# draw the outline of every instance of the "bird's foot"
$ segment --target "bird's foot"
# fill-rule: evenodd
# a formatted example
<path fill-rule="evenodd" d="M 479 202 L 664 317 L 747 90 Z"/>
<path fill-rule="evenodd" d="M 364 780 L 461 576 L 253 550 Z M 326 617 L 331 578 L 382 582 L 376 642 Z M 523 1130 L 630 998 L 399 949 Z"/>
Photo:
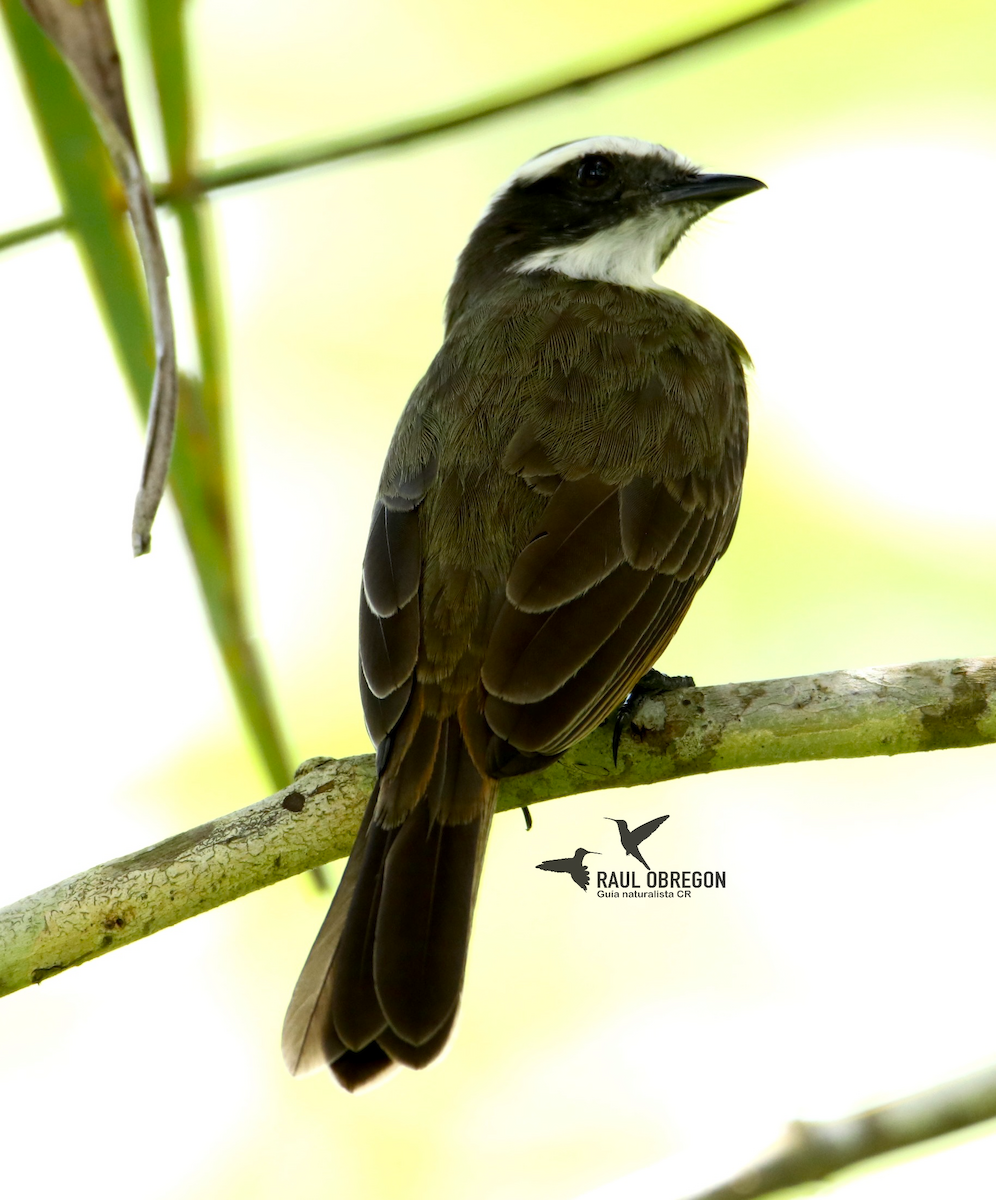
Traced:
<path fill-rule="evenodd" d="M 694 678 L 687 676 L 668 676 L 653 668 L 638 680 L 615 714 L 612 741 L 613 766 L 618 766 L 618 751 L 623 733 L 631 727 L 633 715 L 640 702 L 645 696 L 658 695 L 695 686 Z"/>
<path fill-rule="evenodd" d="M 522 806 L 521 810 L 525 820 L 525 826 L 527 832 L 531 830 L 533 825 L 533 822 L 530 810 L 528 806 Z"/>

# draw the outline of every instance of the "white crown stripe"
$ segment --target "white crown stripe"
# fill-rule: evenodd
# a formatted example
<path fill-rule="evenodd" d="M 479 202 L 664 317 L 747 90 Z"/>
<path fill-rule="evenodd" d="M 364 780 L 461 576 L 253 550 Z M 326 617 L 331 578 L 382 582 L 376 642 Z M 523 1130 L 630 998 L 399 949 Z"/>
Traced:
<path fill-rule="evenodd" d="M 692 162 L 679 153 L 661 145 L 634 138 L 604 135 L 575 141 L 545 152 L 528 161 L 508 178 L 494 193 L 482 213 L 479 223 L 487 218 L 498 201 L 512 188 L 518 184 L 533 182 L 569 162 L 589 154 L 627 154 L 642 157 L 657 157 L 675 168 L 692 171 L 697 169 Z"/>
<path fill-rule="evenodd" d="M 528 161 L 513 174 L 501 190 L 503 191 L 517 183 L 529 183 L 555 171 L 572 160 L 591 154 L 625 154 L 642 157 L 657 157 L 675 167 L 694 169 L 692 164 L 678 153 L 660 145 L 633 138 L 614 136 L 599 136 L 575 141 L 546 152 Z"/>

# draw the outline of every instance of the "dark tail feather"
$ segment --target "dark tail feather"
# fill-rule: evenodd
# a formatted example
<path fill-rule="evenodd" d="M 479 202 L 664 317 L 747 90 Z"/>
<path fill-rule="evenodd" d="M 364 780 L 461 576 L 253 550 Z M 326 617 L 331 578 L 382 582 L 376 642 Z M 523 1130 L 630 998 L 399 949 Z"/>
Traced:
<path fill-rule="evenodd" d="M 443 1050 L 455 1020 L 461 992 L 476 889 L 498 786 L 475 768 L 457 717 L 442 722 L 436 757 L 420 797 L 396 796 L 404 819 L 392 824 L 390 808 L 376 787 L 340 887 L 294 993 L 284 1028 L 284 1054 L 289 1067 L 295 1075 L 329 1064 L 340 1083 L 350 1091 L 365 1085 L 398 1063 L 417 1068 L 427 1065 Z"/>
<path fill-rule="evenodd" d="M 414 1045 L 401 1039 L 388 1028 L 378 1037 L 378 1045 L 389 1054 L 396 1063 L 415 1069 L 419 1069 L 428 1065 L 439 1055 L 447 1043 L 456 1020 L 456 1010 L 449 1017 L 437 1033 L 420 1045 Z"/>
<path fill-rule="evenodd" d="M 430 1064 L 443 1050 L 449 1039 L 456 1017 L 455 1011 L 438 1032 L 422 1045 L 414 1046 L 404 1041 L 388 1029 L 383 1030 L 375 1041 L 358 1051 L 340 1049 L 338 1055 L 330 1060 L 330 1069 L 337 1080 L 347 1091 L 354 1092 L 400 1065 L 418 1070 Z"/>
<path fill-rule="evenodd" d="M 329 1064 L 337 1081 L 349 1092 L 354 1092 L 392 1069 L 394 1063 L 386 1052 L 374 1041 L 360 1051 L 347 1051 Z"/>
<path fill-rule="evenodd" d="M 373 822 L 369 832 L 358 879 L 351 898 L 349 912 L 335 954 L 338 961 L 349 964 L 350 987 L 333 986 L 330 1011 L 331 1023 L 339 1040 L 350 1050 L 358 1051 L 374 1041 L 388 1023 L 378 1000 L 374 980 L 374 954 L 375 922 L 381 898 L 384 874 L 383 863 L 398 831 L 387 830 Z"/>
<path fill-rule="evenodd" d="M 421 803 L 404 824 L 387 857 L 384 887 L 378 915 L 374 962 L 377 994 L 390 1028 L 406 1042 L 418 1046 L 433 1038 L 454 1011 L 462 985 L 471 922 L 480 820 L 460 825 L 439 824 L 430 820 L 428 803 Z"/>
<path fill-rule="evenodd" d="M 291 1075 L 304 1075 L 324 1067 L 347 1048 L 337 1036 L 331 1019 L 332 979 L 331 967 L 364 859 L 367 837 L 378 796 L 378 787 L 374 787 L 349 859 L 335 896 L 306 961 L 293 993 L 284 1022 L 282 1044 L 285 1062 Z"/>

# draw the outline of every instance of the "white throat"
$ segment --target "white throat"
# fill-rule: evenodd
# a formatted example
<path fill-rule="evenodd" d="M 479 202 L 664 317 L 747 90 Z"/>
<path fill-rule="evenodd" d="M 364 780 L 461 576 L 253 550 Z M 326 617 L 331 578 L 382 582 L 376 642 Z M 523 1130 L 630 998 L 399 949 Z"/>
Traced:
<path fill-rule="evenodd" d="M 572 278 L 608 282 L 642 290 L 659 289 L 653 278 L 664 259 L 688 227 L 700 214 L 697 206 L 663 207 L 652 213 L 630 218 L 616 226 L 595 233 L 583 240 L 566 246 L 552 247 L 532 253 L 518 262 L 514 269 L 521 274 L 550 270 Z"/>

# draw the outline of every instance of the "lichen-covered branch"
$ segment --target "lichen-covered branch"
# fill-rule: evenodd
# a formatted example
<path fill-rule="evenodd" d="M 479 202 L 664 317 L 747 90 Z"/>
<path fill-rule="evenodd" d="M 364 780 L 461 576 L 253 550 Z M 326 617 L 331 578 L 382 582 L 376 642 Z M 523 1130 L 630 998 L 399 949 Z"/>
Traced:
<path fill-rule="evenodd" d="M 779 763 L 914 752 L 996 742 L 996 658 L 931 662 L 676 691 L 643 699 L 620 748 L 618 767 L 612 763 L 611 726 L 602 726 L 546 771 L 505 782 L 498 802 L 501 810 L 599 789 L 649 784 L 692 774 Z M 0 910 L 0 995 L 4 995 L 238 897 L 348 854 L 374 779 L 373 755 L 342 759 L 312 759 L 301 766 L 292 785 L 251 806 L 123 858 L 98 866 Z"/>
<path fill-rule="evenodd" d="M 970 1076 L 955 1080 L 903 1099 L 835 1121 L 791 1123 L 782 1141 L 765 1157 L 732 1180 L 696 1196 L 693 1200 L 750 1200 L 808 1183 L 820 1182 L 850 1166 L 996 1117 L 996 1067 L 989 1067 Z"/>

